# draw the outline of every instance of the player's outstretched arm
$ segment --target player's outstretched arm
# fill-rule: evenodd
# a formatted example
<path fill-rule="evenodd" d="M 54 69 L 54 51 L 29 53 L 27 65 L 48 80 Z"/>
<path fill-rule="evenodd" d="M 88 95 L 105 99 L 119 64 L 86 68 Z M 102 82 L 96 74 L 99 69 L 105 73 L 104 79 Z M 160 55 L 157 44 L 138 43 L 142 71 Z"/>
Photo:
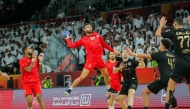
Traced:
<path fill-rule="evenodd" d="M 166 23 L 167 22 L 166 17 L 162 17 L 160 21 L 160 24 L 157 30 L 156 31 L 155 36 L 160 37 L 162 37 L 161 33 L 162 31 L 162 29 Z"/>
<path fill-rule="evenodd" d="M 3 77 L 8 79 L 9 81 L 10 79 L 10 78 L 7 73 L 1 72 L 0 70 L 0 76 L 4 76 Z"/>
<path fill-rule="evenodd" d="M 113 73 L 115 74 L 119 72 L 119 71 L 123 71 L 121 70 L 125 67 L 124 66 L 123 62 L 119 62 L 116 66 L 117 67 L 114 67 Z"/>
<path fill-rule="evenodd" d="M 140 54 L 134 53 L 129 49 L 127 49 L 128 54 L 131 56 L 142 58 L 147 58 L 151 59 L 151 55 L 149 54 Z"/>
<path fill-rule="evenodd" d="M 67 34 L 67 37 L 65 38 L 68 45 L 68 47 L 72 48 L 76 48 L 81 46 L 82 44 L 81 40 L 75 41 L 77 42 L 72 43 L 69 36 Z"/>
<path fill-rule="evenodd" d="M 114 50 L 106 43 L 102 37 L 101 35 L 100 37 L 100 41 L 103 47 L 110 51 L 110 52 L 114 52 Z"/>

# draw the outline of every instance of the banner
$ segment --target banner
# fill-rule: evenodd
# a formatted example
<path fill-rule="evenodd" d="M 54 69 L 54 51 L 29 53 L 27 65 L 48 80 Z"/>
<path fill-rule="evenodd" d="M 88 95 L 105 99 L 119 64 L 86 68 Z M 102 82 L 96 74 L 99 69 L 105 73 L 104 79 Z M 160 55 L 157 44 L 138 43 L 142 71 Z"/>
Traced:
<path fill-rule="evenodd" d="M 66 45 L 63 43 L 61 38 L 59 39 L 58 40 L 55 36 L 51 35 L 50 42 L 49 42 L 45 51 L 43 62 L 43 64 L 51 68 L 53 70 L 51 71 L 58 72 L 67 72 L 74 71 L 78 70 L 78 61 L 77 59 Z"/>
<path fill-rule="evenodd" d="M 43 96 L 42 97 L 45 103 L 46 107 L 46 109 L 78 109 L 76 108 L 84 109 L 88 109 L 92 108 L 97 109 L 107 108 L 108 109 L 108 103 L 106 99 L 108 95 L 107 91 L 106 86 L 98 86 L 93 87 L 77 87 L 71 92 L 70 96 L 65 96 L 64 94 L 64 90 L 65 92 L 66 88 L 43 89 Z M 190 99 L 188 89 L 186 85 L 187 84 L 181 84 L 177 86 L 177 87 L 174 94 L 177 100 L 179 109 L 180 108 L 188 108 L 190 103 Z M 12 104 L 12 109 L 27 109 L 27 104 L 26 100 L 24 96 L 24 92 L 21 90 L 14 90 L 14 96 Z M 165 105 L 165 92 L 166 91 L 162 90 L 157 95 L 153 94 L 150 95 L 150 108 L 159 109 L 163 109 Z M 147 85 L 139 85 L 135 94 L 134 99 L 134 104 L 133 108 L 136 109 L 141 109 L 143 108 L 143 104 L 142 91 Z M 36 109 L 40 109 L 39 103 L 38 102 L 36 98 L 33 98 L 33 108 Z M 116 103 L 114 107 L 120 109 L 121 107 L 119 103 Z M 127 98 L 126 100 L 126 104 L 128 102 Z M 10 100 L 11 102 L 11 99 L 6 100 Z"/>

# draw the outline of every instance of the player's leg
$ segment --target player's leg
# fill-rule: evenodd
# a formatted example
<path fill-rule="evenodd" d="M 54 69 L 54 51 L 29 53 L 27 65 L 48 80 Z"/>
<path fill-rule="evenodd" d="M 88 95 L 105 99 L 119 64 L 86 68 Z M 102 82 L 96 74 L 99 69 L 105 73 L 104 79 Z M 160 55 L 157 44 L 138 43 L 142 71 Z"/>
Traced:
<path fill-rule="evenodd" d="M 187 71 L 189 71 L 189 64 L 185 63 L 179 63 L 181 64 L 176 64 L 175 67 L 174 72 L 171 76 L 169 80 L 167 89 L 166 98 L 166 102 L 165 109 L 169 109 L 170 105 L 172 104 L 173 98 L 173 92 L 177 85 L 177 83 L 181 83 L 181 80 L 187 75 Z"/>
<path fill-rule="evenodd" d="M 120 104 L 122 108 L 123 109 L 127 109 L 127 105 L 125 101 L 127 97 L 127 95 L 119 95 L 118 98 Z"/>
<path fill-rule="evenodd" d="M 27 101 L 27 103 L 28 109 L 32 109 L 32 91 L 31 84 L 22 84 L 24 92 L 24 95 Z"/>
<path fill-rule="evenodd" d="M 110 93 L 110 97 L 108 101 L 109 107 L 109 109 L 114 109 L 113 102 L 115 98 L 115 95 L 112 93 Z"/>
<path fill-rule="evenodd" d="M 42 94 L 36 94 L 36 97 L 40 105 L 40 108 L 42 109 L 46 109 L 45 106 L 44 102 L 42 98 Z"/>
<path fill-rule="evenodd" d="M 41 84 L 39 83 L 37 83 L 33 85 L 33 91 L 34 95 L 37 99 L 40 105 L 40 107 L 41 109 L 45 109 L 45 105 L 43 100 L 42 97 L 42 93 Z"/>
<path fill-rule="evenodd" d="M 103 60 L 101 59 L 99 60 L 97 60 L 96 67 L 97 68 L 101 71 L 101 73 L 104 78 L 104 79 L 108 92 L 117 93 L 117 91 L 113 90 L 110 85 L 110 77 L 109 77 L 107 69 L 105 64 Z"/>
<path fill-rule="evenodd" d="M 101 73 L 104 78 L 105 83 L 108 89 L 110 88 L 110 78 L 108 74 L 107 68 L 105 67 L 98 70 L 102 71 L 101 72 Z"/>
<path fill-rule="evenodd" d="M 122 108 L 123 109 L 127 109 L 127 105 L 125 101 L 125 100 L 127 97 L 129 89 L 129 83 L 125 81 L 124 82 L 122 86 L 121 90 L 117 99 L 120 104 Z"/>
<path fill-rule="evenodd" d="M 128 109 L 131 109 L 133 105 L 133 102 L 135 91 L 136 93 L 135 89 L 129 89 L 128 94 Z"/>
<path fill-rule="evenodd" d="M 149 95 L 152 93 L 156 94 L 161 90 L 166 87 L 167 87 L 167 81 L 165 84 L 160 81 L 160 80 L 161 79 L 157 80 L 151 83 L 145 88 L 143 89 L 142 93 L 143 99 L 144 109 L 149 109 L 150 99 Z"/>
<path fill-rule="evenodd" d="M 136 91 L 138 84 L 138 83 L 136 79 L 132 79 L 131 82 L 130 86 L 129 84 L 128 97 L 128 109 L 131 109 L 133 105 L 133 101 L 134 95 Z"/>
<path fill-rule="evenodd" d="M 188 86 L 188 90 L 190 94 L 190 67 L 189 70 L 186 76 L 185 75 L 186 83 Z"/>
<path fill-rule="evenodd" d="M 144 109 L 149 109 L 150 99 L 149 95 L 152 93 L 147 87 L 143 89 L 142 93 L 143 101 Z"/>
<path fill-rule="evenodd" d="M 68 90 L 65 90 L 67 91 L 63 93 L 68 96 L 69 96 L 71 91 L 72 91 L 72 89 L 76 87 L 81 81 L 87 77 L 90 71 L 91 70 L 89 70 L 85 68 L 83 68 L 83 70 L 80 76 L 73 81 L 75 82 L 73 82 Z"/>
<path fill-rule="evenodd" d="M 33 99 L 32 101 L 32 95 L 27 95 L 26 97 L 28 109 L 32 109 L 32 103 Z"/>

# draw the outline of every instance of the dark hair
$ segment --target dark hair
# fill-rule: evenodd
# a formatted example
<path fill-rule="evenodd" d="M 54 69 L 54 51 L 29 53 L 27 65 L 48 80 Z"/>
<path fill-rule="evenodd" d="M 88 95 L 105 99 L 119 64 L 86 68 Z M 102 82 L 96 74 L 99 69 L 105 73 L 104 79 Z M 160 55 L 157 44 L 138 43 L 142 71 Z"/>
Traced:
<path fill-rule="evenodd" d="M 96 71 L 98 72 L 96 73 L 101 74 L 101 71 L 99 70 Z"/>
<path fill-rule="evenodd" d="M 24 53 L 28 46 L 24 46 L 22 49 L 23 54 L 26 54 Z"/>
<path fill-rule="evenodd" d="M 90 23 L 86 23 L 83 27 L 83 29 L 88 25 L 92 25 Z"/>
<path fill-rule="evenodd" d="M 165 38 L 161 40 L 161 42 L 167 50 L 168 49 L 171 47 L 172 43 L 170 39 L 166 38 Z"/>
<path fill-rule="evenodd" d="M 174 22 L 178 23 L 179 25 L 183 25 L 183 19 L 179 17 L 176 17 L 174 20 Z"/>
<path fill-rule="evenodd" d="M 153 48 L 150 50 L 155 50 L 155 48 Z"/>
<path fill-rule="evenodd" d="M 140 42 L 138 45 L 141 46 Z"/>

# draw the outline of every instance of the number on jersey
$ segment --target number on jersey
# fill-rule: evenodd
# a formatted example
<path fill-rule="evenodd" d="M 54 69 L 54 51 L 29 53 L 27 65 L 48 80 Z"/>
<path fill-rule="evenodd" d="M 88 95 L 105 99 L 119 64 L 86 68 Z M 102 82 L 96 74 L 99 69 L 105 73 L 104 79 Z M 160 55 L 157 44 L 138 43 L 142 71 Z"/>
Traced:
<path fill-rule="evenodd" d="M 182 48 L 184 47 L 184 43 L 187 43 L 187 47 L 189 47 L 190 45 L 189 44 L 190 38 L 187 34 L 187 36 L 177 36 L 177 39 L 180 40 L 181 40 L 180 45 L 181 49 Z M 185 42 L 186 41 L 188 42 Z"/>
<path fill-rule="evenodd" d="M 168 58 L 168 63 L 171 67 L 171 69 L 174 69 L 174 59 L 170 58 Z"/>

